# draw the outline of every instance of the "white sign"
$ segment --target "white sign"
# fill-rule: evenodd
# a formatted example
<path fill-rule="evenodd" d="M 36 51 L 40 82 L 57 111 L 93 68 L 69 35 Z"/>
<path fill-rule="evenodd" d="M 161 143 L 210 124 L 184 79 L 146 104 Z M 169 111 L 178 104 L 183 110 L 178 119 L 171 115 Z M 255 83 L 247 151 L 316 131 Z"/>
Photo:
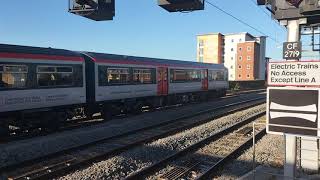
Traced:
<path fill-rule="evenodd" d="M 320 98 L 319 93 L 319 88 L 290 87 L 269 87 L 267 90 L 267 133 L 280 134 L 291 134 L 301 136 L 320 136 L 320 131 L 318 131 L 319 125 L 320 124 L 319 117 L 320 114 L 319 107 Z"/>
<path fill-rule="evenodd" d="M 268 67 L 268 85 L 271 86 L 320 86 L 320 61 L 288 61 L 286 62 L 269 62 Z"/>

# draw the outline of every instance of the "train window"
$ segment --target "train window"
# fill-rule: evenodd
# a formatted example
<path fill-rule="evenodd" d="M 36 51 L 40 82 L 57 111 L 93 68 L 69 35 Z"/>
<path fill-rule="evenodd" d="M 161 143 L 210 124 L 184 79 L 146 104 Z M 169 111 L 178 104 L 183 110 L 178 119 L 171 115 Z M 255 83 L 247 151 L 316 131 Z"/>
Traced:
<path fill-rule="evenodd" d="M 73 72 L 73 68 L 71 67 L 57 67 L 57 72 L 64 73 L 72 73 Z"/>
<path fill-rule="evenodd" d="M 28 67 L 25 65 L 1 65 L 0 68 L 0 87 L 1 89 L 20 88 L 25 88 L 26 86 L 27 75 L 28 71 Z"/>
<path fill-rule="evenodd" d="M 40 73 L 48 73 L 53 72 L 54 74 L 55 70 L 56 72 L 55 67 L 52 67 L 48 66 L 50 67 L 44 66 L 38 66 L 37 72 Z"/>
<path fill-rule="evenodd" d="M 224 72 L 223 71 L 219 71 L 215 74 L 218 74 L 216 76 L 216 80 L 219 81 L 224 81 Z"/>
<path fill-rule="evenodd" d="M 69 66 L 38 66 L 37 69 L 37 81 L 39 86 L 42 87 L 46 87 L 65 86 L 72 86 L 73 84 L 73 68 Z"/>
<path fill-rule="evenodd" d="M 135 83 L 148 84 L 153 83 L 152 73 L 152 69 L 133 69 L 133 82 Z"/>
<path fill-rule="evenodd" d="M 213 81 L 224 81 L 225 79 L 224 72 L 222 71 L 210 71 L 209 74 L 209 79 Z"/>
<path fill-rule="evenodd" d="M 172 69 L 170 75 L 171 73 L 171 82 L 188 82 L 201 81 L 201 72 L 200 70 L 176 69 Z"/>
<path fill-rule="evenodd" d="M 107 80 L 108 84 L 126 84 L 130 83 L 130 79 L 129 68 L 108 68 L 107 71 Z"/>

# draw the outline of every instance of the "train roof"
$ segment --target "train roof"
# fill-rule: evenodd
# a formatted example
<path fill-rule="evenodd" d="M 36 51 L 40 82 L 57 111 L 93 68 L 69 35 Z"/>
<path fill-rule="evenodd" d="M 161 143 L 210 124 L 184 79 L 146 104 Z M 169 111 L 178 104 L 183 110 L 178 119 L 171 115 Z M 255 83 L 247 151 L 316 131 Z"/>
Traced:
<path fill-rule="evenodd" d="M 202 63 L 190 61 L 174 60 L 155 58 L 144 57 L 130 56 L 123 55 L 109 54 L 90 52 L 82 52 L 85 54 L 96 60 L 94 61 L 110 63 L 108 62 L 115 63 L 115 65 L 118 61 L 120 65 L 124 62 L 127 62 L 124 64 L 137 64 L 150 65 L 177 66 L 186 66 L 204 68 L 210 68 L 215 69 L 220 68 L 225 68 L 223 64 Z"/>
<path fill-rule="evenodd" d="M 0 44 L 0 53 L 9 53 L 28 54 L 43 55 L 62 56 L 74 57 L 78 57 L 82 56 L 80 53 L 73 51 L 62 49 L 48 48 L 36 47 L 26 46 L 16 45 Z"/>
<path fill-rule="evenodd" d="M 83 54 L 90 56 L 94 61 L 101 62 L 117 64 L 134 64 L 143 65 L 166 66 L 189 67 L 205 68 L 218 69 L 225 68 L 223 64 L 199 63 L 190 61 L 174 60 L 155 58 L 145 57 L 131 56 L 111 54 L 100 53 L 90 52 L 80 52 L 67 50 L 63 49 L 48 48 L 25 46 L 4 44 L 0 44 L 0 57 L 7 58 L 21 58 L 28 57 L 38 59 L 46 59 L 69 60 L 73 60 L 82 61 Z"/>

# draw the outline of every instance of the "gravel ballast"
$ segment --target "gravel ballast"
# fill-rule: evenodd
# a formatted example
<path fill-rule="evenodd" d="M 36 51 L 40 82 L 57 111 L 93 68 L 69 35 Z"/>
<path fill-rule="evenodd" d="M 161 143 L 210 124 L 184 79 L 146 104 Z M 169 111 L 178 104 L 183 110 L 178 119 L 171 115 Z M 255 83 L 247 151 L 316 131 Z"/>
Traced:
<path fill-rule="evenodd" d="M 225 127 L 245 119 L 250 116 L 257 113 L 265 110 L 265 105 L 260 105 L 250 109 L 235 113 L 225 117 L 219 118 L 213 121 L 168 137 L 157 140 L 151 143 L 140 146 L 127 151 L 117 156 L 111 158 L 107 160 L 92 164 L 92 165 L 84 169 L 82 169 L 60 178 L 61 179 L 121 179 L 127 176 L 131 173 L 158 161 L 173 153 L 186 147 L 202 139 L 211 135 Z"/>
<path fill-rule="evenodd" d="M 8 143 L 4 144 L 0 144 L 0 168 L 6 166 L 16 164 L 38 157 L 40 157 L 74 147 L 92 142 L 109 137 L 120 134 L 147 126 L 179 117 L 183 115 L 190 114 L 193 112 L 198 111 L 212 107 L 219 106 L 233 102 L 238 101 L 246 100 L 250 98 L 263 97 L 265 94 L 259 93 L 258 94 L 248 94 L 237 97 L 222 99 L 221 100 L 198 104 L 194 104 L 171 109 L 146 113 L 132 117 L 129 117 L 121 119 L 117 119 L 89 127 L 52 134 L 45 136 Z"/>
<path fill-rule="evenodd" d="M 282 168 L 284 159 L 284 137 L 277 135 L 267 134 L 258 142 L 256 143 L 255 150 L 255 165 L 257 166 L 262 165 L 272 167 Z M 230 179 L 236 179 L 240 177 L 246 173 L 252 170 L 253 164 L 253 148 L 250 148 L 235 160 L 225 166 L 220 176 L 215 178 L 221 180 Z"/>
<path fill-rule="evenodd" d="M 255 147 L 256 148 L 255 159 L 255 164 L 258 175 L 257 177 L 262 177 L 265 179 L 282 179 L 284 165 L 285 159 L 285 141 L 284 136 L 280 135 L 267 134 L 259 141 L 257 143 Z M 232 180 L 244 178 L 240 180 L 243 180 L 247 179 L 249 174 L 252 170 L 253 166 L 253 148 L 250 148 L 235 160 L 225 166 L 223 170 L 220 175 L 213 179 L 219 180 L 223 180 L 227 179 Z M 320 175 L 302 171 L 299 167 L 297 167 L 296 178 L 307 179 L 313 180 L 320 179 Z M 296 151 L 299 153 L 299 150 Z"/>

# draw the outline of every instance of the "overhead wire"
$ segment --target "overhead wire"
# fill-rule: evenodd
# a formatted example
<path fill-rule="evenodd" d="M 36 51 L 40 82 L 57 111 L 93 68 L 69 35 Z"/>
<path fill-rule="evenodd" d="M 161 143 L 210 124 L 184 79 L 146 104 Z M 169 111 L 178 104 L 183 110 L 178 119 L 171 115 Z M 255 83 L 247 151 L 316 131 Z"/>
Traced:
<path fill-rule="evenodd" d="M 265 9 L 266 8 L 263 8 L 257 4 L 258 3 L 254 0 L 250 0 L 254 6 L 258 8 L 261 11 L 268 17 L 270 17 L 270 20 L 273 22 L 272 25 L 274 28 L 274 34 L 276 42 L 276 46 L 278 49 L 280 43 L 278 41 L 278 37 L 277 32 L 279 32 L 275 29 L 278 29 L 275 27 L 277 27 L 282 30 L 284 30 L 284 26 L 281 26 L 276 20 L 271 17 L 271 14 L 268 14 Z"/>
<path fill-rule="evenodd" d="M 271 14 L 268 14 L 265 9 L 265 8 L 260 7 L 256 2 L 257 1 L 251 0 L 250 0 L 253 4 L 255 7 L 256 7 L 261 11 L 268 17 L 270 17 L 270 20 L 279 26 L 276 27 L 283 27 L 281 29 L 285 27 L 283 26 L 281 26 L 276 20 L 271 17 Z"/>
<path fill-rule="evenodd" d="M 257 7 L 259 7 L 257 8 L 263 12 L 263 13 L 269 17 L 270 17 L 270 14 L 269 14 L 257 5 L 255 1 L 253 0 L 249 0 Z"/>
<path fill-rule="evenodd" d="M 240 19 L 228 12 L 216 5 L 210 1 L 209 0 L 205 0 L 206 3 L 223 13 L 229 16 L 246 26 L 249 27 L 254 30 L 265 36 L 270 39 L 277 43 L 279 42 L 274 38 L 268 35 L 262 31 L 246 22 Z"/>

